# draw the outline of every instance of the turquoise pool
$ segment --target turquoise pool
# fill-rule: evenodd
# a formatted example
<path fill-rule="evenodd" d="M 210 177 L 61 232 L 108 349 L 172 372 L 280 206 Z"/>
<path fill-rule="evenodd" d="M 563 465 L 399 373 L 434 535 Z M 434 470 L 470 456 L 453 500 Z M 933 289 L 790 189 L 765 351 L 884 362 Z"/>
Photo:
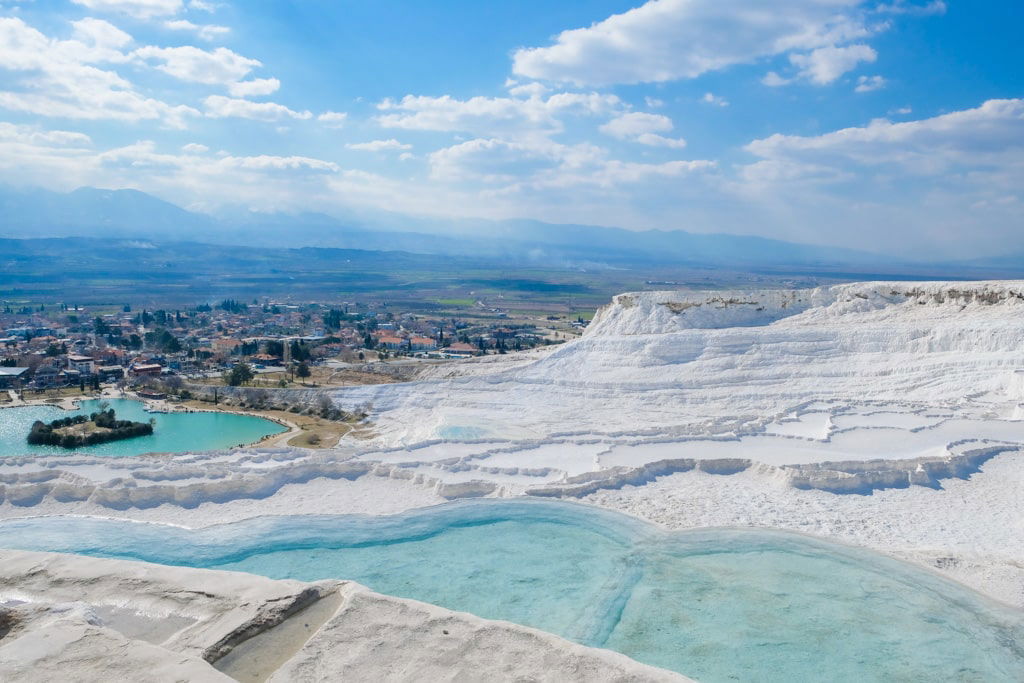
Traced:
<path fill-rule="evenodd" d="M 731 530 L 667 533 L 622 515 L 568 503 L 527 500 L 478 500 L 389 517 L 321 516 L 262 518 L 200 530 L 84 518 L 31 519 L 0 522 L 0 547 L 60 551 L 256 573 L 276 578 L 349 578 L 383 592 L 545 629 L 584 644 L 612 649 L 647 663 L 675 670 L 703 681 L 1024 681 L 1024 621 L 1020 614 L 920 568 L 869 552 L 782 532 Z"/>
<path fill-rule="evenodd" d="M 127 399 L 107 399 L 107 403 L 115 410 L 118 418 L 139 421 L 156 420 L 155 431 L 152 435 L 80 448 L 73 451 L 51 446 L 31 446 L 24 441 L 32 423 L 37 420 L 48 422 L 56 419 L 81 413 L 89 414 L 98 410 L 99 400 L 82 400 L 79 411 L 71 412 L 48 406 L 17 407 L 0 409 L 0 457 L 23 455 L 64 454 L 76 452 L 107 456 L 131 456 L 154 452 L 179 453 L 183 452 L 221 449 L 256 442 L 264 437 L 285 431 L 284 427 L 272 421 L 249 416 L 226 413 L 201 412 L 193 413 L 147 413 L 141 402 Z"/>

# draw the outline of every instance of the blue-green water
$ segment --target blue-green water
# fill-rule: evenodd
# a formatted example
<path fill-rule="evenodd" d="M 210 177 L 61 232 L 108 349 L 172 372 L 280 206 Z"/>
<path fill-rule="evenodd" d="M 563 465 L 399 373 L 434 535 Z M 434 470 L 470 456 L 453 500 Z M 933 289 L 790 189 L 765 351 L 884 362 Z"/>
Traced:
<path fill-rule="evenodd" d="M 35 446 L 26 443 L 26 437 L 33 422 L 39 420 L 45 422 L 82 413 L 87 414 L 98 411 L 99 400 L 81 401 L 79 411 L 71 412 L 48 406 L 17 407 L 0 409 L 0 456 L 64 454 L 75 452 L 106 456 L 131 456 L 154 452 L 171 453 L 220 449 L 256 442 L 266 436 L 283 432 L 285 428 L 274 422 L 255 417 L 225 413 L 204 412 L 190 413 L 147 413 L 140 401 L 122 399 L 107 399 L 107 403 L 114 409 L 118 418 L 142 422 L 154 418 L 156 422 L 152 435 L 78 448 L 72 451 L 53 446 Z"/>
<path fill-rule="evenodd" d="M 326 516 L 263 518 L 196 531 L 164 526 L 78 518 L 16 520 L 0 523 L 0 547 L 61 551 L 257 573 L 275 578 L 356 580 L 378 591 L 541 628 L 585 644 L 616 650 L 647 663 L 672 669 L 703 681 L 1024 681 L 1024 623 L 1020 612 L 1000 607 L 968 589 L 913 566 L 873 553 L 786 533 L 744 530 L 667 533 L 620 515 L 573 504 L 533 500 L 493 501 L 479 500 L 390 517 Z"/>

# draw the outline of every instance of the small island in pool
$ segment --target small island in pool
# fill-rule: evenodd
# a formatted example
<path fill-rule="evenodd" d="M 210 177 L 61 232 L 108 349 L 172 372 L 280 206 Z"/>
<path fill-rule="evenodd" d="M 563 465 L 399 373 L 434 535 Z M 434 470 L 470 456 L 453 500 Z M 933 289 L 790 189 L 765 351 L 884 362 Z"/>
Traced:
<path fill-rule="evenodd" d="M 32 425 L 27 438 L 28 443 L 34 445 L 48 445 L 71 449 L 113 441 L 134 438 L 153 434 L 153 420 L 146 422 L 136 422 L 128 420 L 117 420 L 114 408 L 108 408 L 87 415 L 79 415 L 58 419 L 48 423 L 37 420 Z"/>

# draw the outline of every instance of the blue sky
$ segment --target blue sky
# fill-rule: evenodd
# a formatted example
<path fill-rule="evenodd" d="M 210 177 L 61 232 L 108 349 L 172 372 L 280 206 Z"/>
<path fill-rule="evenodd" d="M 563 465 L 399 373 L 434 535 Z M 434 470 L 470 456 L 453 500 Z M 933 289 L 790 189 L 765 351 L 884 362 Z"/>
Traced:
<path fill-rule="evenodd" d="M 1019 40 L 1024 4 L 1017 0 L 731 0 L 445 2 L 313 0 L 0 0 L 0 182 L 68 190 L 83 185 L 138 188 L 195 210 L 324 211 L 375 209 L 444 217 L 531 218 L 559 222 L 749 234 L 918 255 L 980 255 L 1024 247 L 1024 66 Z"/>

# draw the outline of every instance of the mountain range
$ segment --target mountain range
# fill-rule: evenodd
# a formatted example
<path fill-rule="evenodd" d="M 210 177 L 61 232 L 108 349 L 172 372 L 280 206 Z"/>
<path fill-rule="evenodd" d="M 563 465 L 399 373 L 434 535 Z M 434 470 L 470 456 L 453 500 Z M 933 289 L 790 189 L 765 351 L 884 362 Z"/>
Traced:
<path fill-rule="evenodd" d="M 727 234 L 699 234 L 676 230 L 639 231 L 587 225 L 552 224 L 531 220 L 490 220 L 420 218 L 382 211 L 355 213 L 341 218 L 321 213 L 255 213 L 243 211 L 217 216 L 191 211 L 138 190 L 83 187 L 68 193 L 0 186 L 0 237 L 14 238 L 69 237 L 97 237 L 273 247 L 323 247 L 499 259 L 517 263 L 579 267 L 622 267 L 661 264 L 749 269 L 786 267 L 869 270 L 882 273 L 921 269 L 923 263 L 842 248 L 795 243 L 759 237 Z M 972 262 L 971 267 L 1016 268 L 1014 260 L 1004 256 L 999 263 Z"/>

